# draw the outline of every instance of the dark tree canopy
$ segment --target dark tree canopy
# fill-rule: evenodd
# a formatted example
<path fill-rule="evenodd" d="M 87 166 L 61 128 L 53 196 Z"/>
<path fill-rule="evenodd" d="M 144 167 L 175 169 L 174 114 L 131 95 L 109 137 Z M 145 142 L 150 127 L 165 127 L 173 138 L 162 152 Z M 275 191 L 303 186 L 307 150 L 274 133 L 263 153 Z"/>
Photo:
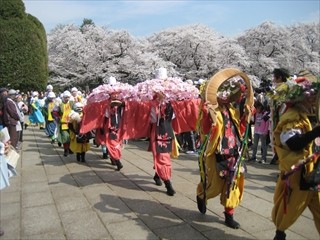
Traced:
<path fill-rule="evenodd" d="M 45 88 L 48 78 L 48 59 L 46 33 L 42 24 L 38 19 L 31 15 L 25 13 L 25 7 L 22 0 L 0 0 L 0 34 L 1 38 L 0 51 L 0 86 L 16 89 L 20 89 L 21 91 L 34 90 L 41 90 Z"/>

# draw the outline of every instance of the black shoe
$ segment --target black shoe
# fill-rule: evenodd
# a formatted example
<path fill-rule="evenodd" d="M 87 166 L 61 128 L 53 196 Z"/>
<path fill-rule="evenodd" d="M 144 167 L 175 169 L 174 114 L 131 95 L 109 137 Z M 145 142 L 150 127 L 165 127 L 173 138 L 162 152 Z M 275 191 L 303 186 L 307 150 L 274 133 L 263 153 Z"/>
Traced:
<path fill-rule="evenodd" d="M 116 160 L 118 161 L 115 161 L 116 167 L 117 165 L 117 171 L 120 171 L 123 167 L 123 166 L 120 160 Z"/>
<path fill-rule="evenodd" d="M 108 153 L 103 153 L 102 159 L 103 158 L 104 159 L 108 159 Z"/>
<path fill-rule="evenodd" d="M 285 240 L 286 239 L 286 235 L 284 231 L 282 231 L 276 230 L 276 234 L 273 240 Z"/>
<path fill-rule="evenodd" d="M 198 211 L 199 209 L 200 213 L 205 214 L 206 212 L 206 204 L 205 199 L 200 198 L 197 194 L 197 201 Z"/>
<path fill-rule="evenodd" d="M 65 157 L 68 156 L 68 150 L 66 148 L 64 151 L 64 155 Z"/>
<path fill-rule="evenodd" d="M 270 165 L 277 165 L 277 161 L 274 161 L 273 158 L 270 162 Z"/>
<path fill-rule="evenodd" d="M 69 149 L 68 152 L 69 150 L 69 154 L 74 154 L 72 150 Z"/>
<path fill-rule="evenodd" d="M 111 163 L 112 165 L 116 165 L 116 161 L 110 158 Z"/>
<path fill-rule="evenodd" d="M 58 146 L 61 147 L 62 145 L 62 143 L 58 142 Z"/>
<path fill-rule="evenodd" d="M 25 124 L 24 129 L 26 130 L 28 126 L 28 124 Z"/>
<path fill-rule="evenodd" d="M 4 235 L 4 230 L 0 228 L 0 237 Z"/>
<path fill-rule="evenodd" d="M 278 158 L 277 154 L 275 154 L 270 162 L 271 165 L 277 165 L 278 164 L 277 161 L 278 163 Z"/>
<path fill-rule="evenodd" d="M 55 142 L 55 140 L 53 138 L 51 141 L 51 144 L 54 144 Z"/>
<path fill-rule="evenodd" d="M 229 227 L 234 229 L 238 229 L 240 228 L 240 224 L 233 219 L 233 215 L 227 214 L 225 211 L 224 215 L 225 213 L 225 224 Z"/>
<path fill-rule="evenodd" d="M 162 182 L 160 178 L 157 174 L 156 172 L 153 178 L 155 182 L 155 183 L 157 186 L 161 186 L 162 184 Z"/>
<path fill-rule="evenodd" d="M 167 180 L 165 181 L 164 181 L 166 189 L 167 189 L 167 195 L 172 196 L 174 196 L 175 192 L 176 193 L 172 186 L 171 182 L 169 181 L 171 180 Z"/>
<path fill-rule="evenodd" d="M 76 158 L 79 163 L 81 160 L 81 154 L 80 153 L 76 153 Z"/>

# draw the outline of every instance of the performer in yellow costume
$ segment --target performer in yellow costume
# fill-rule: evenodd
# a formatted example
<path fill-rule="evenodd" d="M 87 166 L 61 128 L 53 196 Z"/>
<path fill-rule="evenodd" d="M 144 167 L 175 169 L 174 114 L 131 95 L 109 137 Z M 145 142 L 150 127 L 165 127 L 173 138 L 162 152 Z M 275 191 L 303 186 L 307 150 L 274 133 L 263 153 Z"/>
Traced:
<path fill-rule="evenodd" d="M 70 117 L 69 116 L 72 110 L 74 103 L 73 101 L 70 101 L 71 93 L 67 90 L 63 92 L 62 97 L 62 101 L 59 106 L 54 107 L 52 113 L 54 117 L 58 124 L 57 127 L 58 136 L 57 139 L 59 143 L 63 144 L 64 152 L 64 156 L 68 156 L 68 154 L 73 152 L 69 149 L 70 145 L 70 137 L 68 125 Z"/>
<path fill-rule="evenodd" d="M 272 212 L 272 219 L 277 228 L 274 240 L 286 240 L 285 230 L 289 228 L 297 219 L 308 206 L 312 213 L 317 230 L 320 234 L 320 202 L 319 183 L 310 178 L 310 174 L 317 165 L 319 177 L 319 164 L 317 164 L 319 153 L 313 154 L 313 140 L 320 136 L 320 126 L 312 127 L 308 117 L 312 108 L 317 99 L 315 96 L 319 89 L 319 82 L 315 82 L 311 83 L 308 79 L 301 77 L 289 79 L 276 89 L 276 94 L 272 96 L 277 101 L 282 103 L 282 110 L 279 121 L 274 131 L 275 143 L 275 149 L 278 155 L 280 174 L 277 183 L 274 195 L 274 206 Z M 306 159 L 301 164 L 301 159 Z"/>
<path fill-rule="evenodd" d="M 253 93 L 251 85 L 247 75 L 237 69 L 232 68 L 228 68 L 217 72 L 208 82 L 205 88 L 205 101 L 201 110 L 199 121 L 199 125 L 202 144 L 199 162 L 201 181 L 198 185 L 197 190 L 197 202 L 199 211 L 204 214 L 206 211 L 206 204 L 208 199 L 213 198 L 220 195 L 220 202 L 224 206 L 225 222 L 227 226 L 236 229 L 241 225 L 233 219 L 234 210 L 240 203 L 243 197 L 244 181 L 244 169 L 243 158 L 245 142 L 248 135 L 248 130 L 244 131 L 249 121 L 253 104 Z M 239 82 L 245 82 L 246 88 L 246 100 L 244 108 L 246 112 L 240 120 L 240 113 L 238 104 L 243 93 Z"/>
<path fill-rule="evenodd" d="M 69 117 L 70 117 L 68 126 L 70 135 L 70 148 L 72 152 L 76 153 L 76 158 L 78 162 L 86 162 L 85 158 L 86 152 L 90 150 L 90 142 L 89 144 L 90 137 L 88 134 L 84 134 L 80 135 L 79 132 L 81 127 L 81 123 L 83 115 L 83 109 L 84 105 L 80 102 L 78 102 L 74 104 L 73 109 L 69 115 Z M 79 135 L 83 137 L 79 138 Z"/>

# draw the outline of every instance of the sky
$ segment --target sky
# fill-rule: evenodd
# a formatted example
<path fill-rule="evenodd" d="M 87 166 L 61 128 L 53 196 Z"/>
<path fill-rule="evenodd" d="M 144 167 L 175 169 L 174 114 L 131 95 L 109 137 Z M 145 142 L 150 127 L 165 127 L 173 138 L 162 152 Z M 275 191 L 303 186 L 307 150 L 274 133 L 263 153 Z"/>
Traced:
<path fill-rule="evenodd" d="M 101 0 L 97 1 L 73 0 L 23 0 L 26 8 L 26 12 L 34 16 L 40 20 L 49 34 L 57 25 L 73 24 L 80 26 L 85 18 L 93 20 L 96 26 L 106 26 L 110 29 L 117 30 L 125 30 L 135 37 L 146 37 L 166 29 L 193 24 L 202 24 L 211 28 L 216 32 L 228 37 L 232 37 L 242 33 L 248 29 L 256 27 L 266 21 L 270 21 L 278 25 L 289 26 L 298 23 L 306 23 L 315 22 L 319 23 L 320 19 L 320 0 L 233 0 L 209 0 L 205 1 L 199 0 L 178 0 L 174 1 L 164 0 L 133 0 L 123 1 Z"/>

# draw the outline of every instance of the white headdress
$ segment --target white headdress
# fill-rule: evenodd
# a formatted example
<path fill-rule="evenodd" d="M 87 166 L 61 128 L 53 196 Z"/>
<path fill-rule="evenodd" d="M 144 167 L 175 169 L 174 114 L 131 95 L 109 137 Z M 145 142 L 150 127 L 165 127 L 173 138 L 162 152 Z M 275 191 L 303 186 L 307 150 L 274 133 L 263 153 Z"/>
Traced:
<path fill-rule="evenodd" d="M 115 85 L 117 82 L 115 77 L 110 77 L 108 81 L 108 84 L 111 85 Z"/>
<path fill-rule="evenodd" d="M 155 73 L 155 77 L 156 79 L 160 79 L 163 80 L 168 78 L 167 73 L 167 69 L 162 67 L 158 69 L 157 69 Z"/>
<path fill-rule="evenodd" d="M 63 92 L 63 97 L 71 97 L 71 93 L 67 90 Z"/>

